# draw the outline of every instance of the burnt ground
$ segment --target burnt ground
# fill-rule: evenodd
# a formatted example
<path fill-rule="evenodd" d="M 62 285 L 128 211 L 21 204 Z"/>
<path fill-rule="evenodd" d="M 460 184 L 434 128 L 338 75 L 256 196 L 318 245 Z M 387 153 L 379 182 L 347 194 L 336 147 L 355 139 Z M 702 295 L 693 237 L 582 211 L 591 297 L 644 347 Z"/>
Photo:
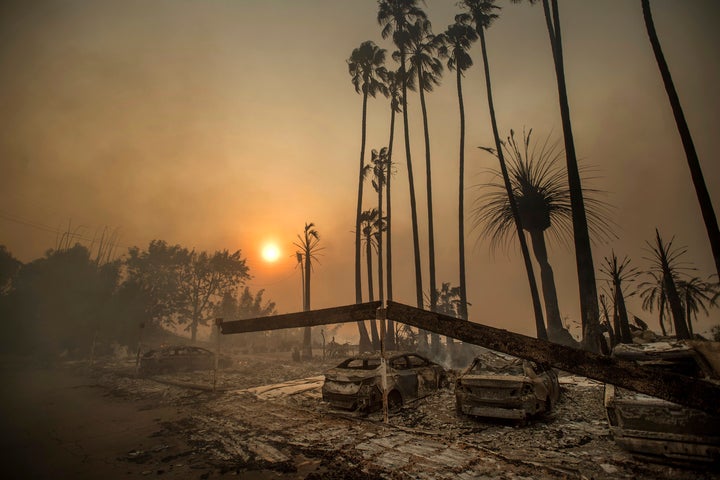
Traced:
<path fill-rule="evenodd" d="M 456 416 L 453 391 L 445 390 L 404 407 L 384 424 L 380 412 L 363 417 L 331 410 L 320 400 L 321 373 L 338 361 L 291 362 L 289 353 L 281 356 L 239 356 L 237 364 L 217 376 L 217 391 L 212 392 L 212 372 L 197 372 L 160 375 L 148 378 L 137 378 L 131 363 L 110 363 L 77 367 L 108 395 L 108 400 L 135 404 L 143 412 L 174 410 L 173 416 L 157 416 L 153 431 L 140 431 L 130 449 L 126 441 L 116 455 L 112 468 L 123 469 L 129 474 L 170 478 L 184 478 L 311 479 L 534 479 L 567 478 L 592 479 L 720 479 L 720 474 L 659 465 L 636 460 L 612 442 L 602 406 L 602 384 L 575 377 L 561 376 L 562 398 L 553 413 L 524 425 L 485 422 Z"/>

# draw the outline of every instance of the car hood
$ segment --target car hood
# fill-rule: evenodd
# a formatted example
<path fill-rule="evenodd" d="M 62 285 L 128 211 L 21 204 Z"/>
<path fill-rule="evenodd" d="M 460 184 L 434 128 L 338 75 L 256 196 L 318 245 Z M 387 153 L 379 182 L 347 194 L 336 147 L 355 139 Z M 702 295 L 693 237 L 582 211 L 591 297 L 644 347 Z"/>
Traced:
<path fill-rule="evenodd" d="M 520 387 L 525 384 L 533 384 L 528 376 L 514 375 L 464 375 L 459 379 L 463 386 L 474 387 L 501 388 L 513 388 Z"/>
<path fill-rule="evenodd" d="M 357 370 L 333 368 L 327 371 L 325 375 L 326 380 L 337 382 L 346 382 L 353 383 L 360 382 L 364 380 L 379 377 L 381 374 L 380 369 L 368 370 Z M 388 373 L 390 373 L 390 369 L 388 367 Z"/>

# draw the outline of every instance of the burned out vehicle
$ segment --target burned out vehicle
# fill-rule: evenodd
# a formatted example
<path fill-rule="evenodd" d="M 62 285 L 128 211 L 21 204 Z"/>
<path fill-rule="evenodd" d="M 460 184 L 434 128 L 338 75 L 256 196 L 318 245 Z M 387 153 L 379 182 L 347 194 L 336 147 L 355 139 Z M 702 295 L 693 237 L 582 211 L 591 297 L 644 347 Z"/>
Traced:
<path fill-rule="evenodd" d="M 607 384 L 605 388 L 604 403 L 611 432 L 616 443 L 637 457 L 656 462 L 696 466 L 711 464 L 720 468 L 720 417 L 711 415 L 654 397 L 634 392 Z M 718 384 L 720 371 L 720 344 L 716 342 L 658 342 L 643 344 L 622 344 L 615 347 L 612 355 L 616 358 L 635 361 L 642 365 L 666 370 L 696 378 L 700 381 L 710 381 Z"/>
<path fill-rule="evenodd" d="M 560 390 L 557 375 L 551 367 L 529 361 L 489 351 L 476 357 L 473 362 L 458 378 L 455 385 L 456 407 L 458 414 L 481 417 L 524 421 L 531 417 L 550 411 L 559 398 Z"/>
<path fill-rule="evenodd" d="M 375 352 L 351 357 L 326 372 L 321 397 L 334 408 L 367 412 L 382 409 L 382 375 L 381 356 L 379 352 Z M 395 410 L 406 403 L 423 397 L 447 385 L 447 376 L 443 367 L 416 353 L 400 352 L 386 352 L 387 384 L 387 397 L 390 410 Z"/>
<path fill-rule="evenodd" d="M 214 369 L 215 365 L 215 353 L 202 347 L 183 345 L 175 345 L 147 351 L 142 356 L 140 360 L 139 370 L 141 374 L 156 374 L 210 369 Z M 226 368 L 231 366 L 232 362 L 231 358 L 221 354 L 218 358 L 218 368 Z"/>

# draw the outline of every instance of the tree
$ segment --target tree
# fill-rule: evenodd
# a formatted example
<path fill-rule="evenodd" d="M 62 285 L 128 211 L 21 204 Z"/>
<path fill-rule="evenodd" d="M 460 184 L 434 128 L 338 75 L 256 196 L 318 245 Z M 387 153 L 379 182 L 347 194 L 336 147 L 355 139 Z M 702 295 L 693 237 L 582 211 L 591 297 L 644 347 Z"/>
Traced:
<path fill-rule="evenodd" d="M 686 320 L 690 338 L 694 337 L 692 322 L 693 316 L 697 322 L 697 314 L 701 309 L 707 316 L 709 313 L 709 308 L 714 305 L 713 298 L 715 291 L 714 285 L 695 276 L 689 278 L 679 280 L 677 283 L 678 290 L 685 309 Z"/>
<path fill-rule="evenodd" d="M 523 133 L 522 144 L 518 143 L 513 130 L 502 147 L 509 159 L 507 165 L 513 190 L 523 227 L 529 234 L 534 254 L 539 266 L 548 333 L 550 340 L 572 346 L 577 344 L 562 323 L 553 270 L 548 258 L 546 242 L 546 232 L 550 232 L 557 241 L 566 244 L 572 236 L 570 192 L 568 187 L 566 171 L 560 163 L 562 151 L 549 142 L 549 137 L 539 145 L 535 144 L 531 148 L 532 129 Z M 514 221 L 507 195 L 502 184 L 491 182 L 485 186 L 486 193 L 478 198 L 478 207 L 474 210 L 476 225 L 483 226 L 485 235 L 490 237 L 493 247 L 499 244 L 508 245 L 513 237 Z M 610 222 L 607 218 L 608 204 L 589 195 L 586 201 L 591 230 L 598 236 L 607 236 Z M 588 190 L 591 194 L 597 191 Z"/>
<path fill-rule="evenodd" d="M 407 27 L 408 36 L 407 51 L 409 58 L 410 67 L 408 75 L 417 77 L 423 123 L 426 169 L 426 175 L 428 238 L 429 270 L 430 308 L 434 312 L 437 301 L 434 235 L 434 225 L 432 187 L 432 176 L 430 142 L 427 109 L 425 97 L 425 92 L 431 92 L 434 86 L 439 84 L 443 69 L 441 61 L 436 56 L 439 43 L 438 39 L 432 32 L 430 20 L 420 19 Z"/>
<path fill-rule="evenodd" d="M 460 298 L 459 313 L 459 318 L 468 320 L 466 276 L 465 247 L 464 177 L 465 173 L 465 114 L 462 87 L 462 78 L 464 74 L 473 64 L 469 51 L 471 44 L 477 40 L 478 36 L 473 28 L 456 20 L 440 37 L 440 45 L 438 52 L 441 58 L 446 58 L 448 69 L 456 72 L 456 84 L 458 97 L 460 124 L 459 157 L 458 240 L 459 272 L 459 282 L 458 293 Z"/>
<path fill-rule="evenodd" d="M 372 209 L 363 211 L 361 215 L 361 224 L 363 239 L 366 250 L 367 274 L 369 297 L 369 301 L 374 301 L 373 270 L 372 264 L 373 250 L 378 251 L 378 229 L 380 222 L 378 209 L 374 208 Z M 380 340 L 376 320 L 370 320 L 372 345 L 374 350 L 380 349 Z"/>
<path fill-rule="evenodd" d="M 192 343 L 196 341 L 199 326 L 208 326 L 209 316 L 216 304 L 222 297 L 224 292 L 241 284 L 246 280 L 250 278 L 245 261 L 241 256 L 240 249 L 230 254 L 228 250 L 216 251 L 211 255 L 204 251 L 198 252 L 193 250 L 187 254 L 187 262 L 181 265 L 178 282 L 179 305 L 178 320 L 180 324 L 188 323 L 186 329 L 190 331 Z"/>
<path fill-rule="evenodd" d="M 608 277 L 608 281 L 612 286 L 613 295 L 616 315 L 614 315 L 613 327 L 620 343 L 632 343 L 632 336 L 629 327 L 628 315 L 623 290 L 623 283 L 627 284 L 633 281 L 638 274 L 637 269 L 630 267 L 630 259 L 626 256 L 620 263 L 616 255 L 613 250 L 610 258 L 604 257 L 605 264 L 600 269 Z"/>
<path fill-rule="evenodd" d="M 459 4 L 467 9 L 468 13 L 460 14 L 456 18 L 463 23 L 472 21 L 480 38 L 490 118 L 496 150 L 486 149 L 496 155 L 499 161 L 502 175 L 512 214 L 514 220 L 528 279 L 535 318 L 536 328 L 538 338 L 547 340 L 547 334 L 532 265 L 523 231 L 522 222 L 515 199 L 507 167 L 504 158 L 495 115 L 487 50 L 484 32 L 498 16 L 494 11 L 500 8 L 494 4 L 494 0 L 464 0 Z"/>
<path fill-rule="evenodd" d="M 0 295 L 6 295 L 12 287 L 12 280 L 22 266 L 22 262 L 16 259 L 8 250 L 5 245 L 0 245 Z"/>
<path fill-rule="evenodd" d="M 664 285 L 664 275 L 660 272 L 651 271 L 646 274 L 651 277 L 651 280 L 641 282 L 639 286 L 640 290 L 640 295 L 643 301 L 642 306 L 643 309 L 652 313 L 654 308 L 657 306 L 659 313 L 659 324 L 663 336 L 667 336 L 667 331 L 664 323 L 664 319 L 667 303 Z"/>
<path fill-rule="evenodd" d="M 362 105 L 361 140 L 358 191 L 356 214 L 355 247 L 355 281 L 356 303 L 362 303 L 361 271 L 360 260 L 361 255 L 360 218 L 362 210 L 362 203 L 365 168 L 364 156 L 365 152 L 366 134 L 367 96 L 375 97 L 378 92 L 386 94 L 386 88 L 382 81 L 385 71 L 384 66 L 386 50 L 380 48 L 371 41 L 365 41 L 359 47 L 354 49 L 350 57 L 347 61 L 349 72 L 352 78 L 352 82 L 357 93 L 362 93 L 363 98 Z"/>
<path fill-rule="evenodd" d="M 385 219 L 386 227 L 386 239 L 387 251 L 386 255 L 387 269 L 386 273 L 387 277 L 387 300 L 393 300 L 392 251 L 392 234 L 391 181 L 393 170 L 392 154 L 393 150 L 395 123 L 395 114 L 400 112 L 400 106 L 402 102 L 402 81 L 400 77 L 400 73 L 395 71 L 385 71 L 385 82 L 390 100 L 390 106 L 391 114 L 389 139 L 387 151 L 385 179 L 386 197 L 387 206 Z M 394 327 L 394 322 L 388 319 L 385 343 L 388 349 L 394 350 L 396 345 Z"/>
<path fill-rule="evenodd" d="M 590 237 L 580 174 L 575 150 L 565 78 L 560 18 L 558 0 L 542 0 L 546 23 L 552 51 L 557 83 L 559 104 L 563 129 L 571 206 L 573 233 L 579 289 L 582 323 L 583 341 L 585 348 L 597 352 L 602 341 L 599 325 L 599 311 Z M 532 4 L 538 0 L 528 0 Z"/>
<path fill-rule="evenodd" d="M 410 25 L 427 18 L 425 12 L 417 6 L 417 0 L 379 0 L 377 19 L 382 28 L 381 34 L 384 39 L 391 35 L 394 43 L 398 49 L 398 54 L 400 66 L 400 75 L 402 82 L 402 104 L 406 161 L 407 165 L 413 241 L 416 293 L 416 303 L 419 308 L 423 308 L 422 279 L 417 212 L 408 123 L 407 96 L 407 88 L 413 88 L 412 77 L 406 74 L 406 55 L 408 43 L 408 32 Z"/>
<path fill-rule="evenodd" d="M 651 262 L 651 269 L 655 274 L 655 278 L 662 278 L 664 293 L 672 315 L 677 339 L 690 339 L 690 334 L 686 325 L 682 301 L 677 287 L 678 277 L 683 264 L 680 264 L 680 257 L 686 253 L 686 248 L 677 248 L 673 247 L 674 237 L 667 244 L 663 242 L 658 230 L 656 228 L 656 234 L 655 243 L 646 242 L 653 257 L 648 258 Z"/>
<path fill-rule="evenodd" d="M 683 110 L 676 90 L 656 32 L 648 0 L 641 0 L 642 9 L 647 32 L 660 71 L 664 86 L 670 102 L 674 117 L 681 139 L 704 222 L 714 259 L 717 273 L 720 277 L 720 231 L 710 196 L 705 182 L 703 173 L 689 128 L 685 119 Z"/>
<path fill-rule="evenodd" d="M 299 258 L 304 262 L 304 277 L 303 302 L 304 310 L 308 312 L 311 308 L 310 284 L 312 265 L 313 261 L 317 262 L 317 254 L 323 248 L 319 246 L 319 235 L 313 223 L 305 223 L 303 235 L 297 234 L 298 241 L 293 244 L 300 249 L 297 253 Z M 303 339 L 303 346 L 302 353 L 304 358 L 308 359 L 312 358 L 311 327 L 305 327 Z"/>

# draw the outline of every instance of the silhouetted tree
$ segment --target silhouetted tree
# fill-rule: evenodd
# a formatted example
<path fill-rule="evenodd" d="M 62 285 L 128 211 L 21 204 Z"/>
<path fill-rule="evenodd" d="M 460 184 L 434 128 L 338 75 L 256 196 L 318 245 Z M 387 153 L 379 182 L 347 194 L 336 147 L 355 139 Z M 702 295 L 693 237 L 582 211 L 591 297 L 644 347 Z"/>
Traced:
<path fill-rule="evenodd" d="M 659 313 L 659 324 L 663 336 L 667 336 L 667 331 L 664 323 L 664 319 L 667 303 L 664 284 L 664 276 L 662 272 L 655 272 L 651 271 L 646 274 L 652 278 L 648 281 L 644 281 L 639 284 L 640 294 L 643 301 L 642 308 L 652 313 L 654 308 L 657 306 Z"/>
<path fill-rule="evenodd" d="M 355 251 L 355 281 L 356 303 L 362 303 L 361 270 L 361 256 L 360 217 L 362 210 L 362 202 L 365 171 L 365 165 L 364 161 L 366 138 L 367 96 L 375 97 L 378 92 L 386 93 L 386 88 L 382 80 L 385 72 L 384 64 L 386 51 L 376 45 L 371 41 L 366 41 L 353 51 L 350 57 L 347 61 L 349 72 L 352 78 L 352 82 L 357 93 L 362 93 L 363 100 L 362 105 L 361 142 L 358 188 L 358 196 L 356 212 Z"/>
<path fill-rule="evenodd" d="M 410 25 L 427 18 L 425 12 L 419 8 L 417 0 L 379 0 L 377 19 L 382 28 L 382 39 L 392 35 L 393 42 L 398 48 L 397 56 L 400 64 L 400 75 L 402 82 L 402 104 L 406 161 L 408 173 L 409 192 L 413 240 L 416 294 L 417 308 L 423 308 L 423 302 L 422 279 L 417 212 L 408 123 L 407 92 L 408 88 L 413 88 L 412 76 L 406 74 L 406 57 L 409 40 L 408 32 Z"/>
<path fill-rule="evenodd" d="M 11 254 L 5 245 L 0 245 L 0 295 L 4 295 L 8 293 L 12 286 L 12 281 L 22 265 L 22 263 Z"/>
<path fill-rule="evenodd" d="M 317 261 L 317 253 L 323 248 L 319 246 L 319 235 L 315 227 L 314 223 L 307 223 L 306 221 L 302 235 L 297 235 L 298 241 L 293 243 L 301 250 L 297 253 L 302 256 L 304 263 L 304 282 L 303 303 L 305 312 L 311 309 L 310 281 L 311 279 L 312 261 Z M 312 358 L 312 342 L 311 327 L 305 327 L 303 339 L 303 349 L 302 353 L 304 358 Z"/>
<path fill-rule="evenodd" d="M 667 244 L 663 242 L 658 230 L 656 228 L 656 238 L 654 244 L 646 242 L 653 257 L 648 258 L 652 263 L 651 270 L 656 273 L 656 278 L 662 277 L 664 292 L 673 317 L 673 322 L 675 329 L 676 335 L 678 339 L 689 339 L 690 336 L 685 319 L 682 301 L 678 292 L 677 285 L 680 266 L 680 257 L 686 253 L 687 248 L 673 248 L 674 237 Z"/>
<path fill-rule="evenodd" d="M 690 131 L 684 116 L 683 110 L 676 90 L 656 32 L 648 0 L 641 0 L 641 4 L 647 32 L 673 112 L 674 117 L 681 139 L 703 218 L 715 263 L 717 273 L 720 277 L 720 231 L 712 203 Z"/>
<path fill-rule="evenodd" d="M 580 174 L 575 150 L 565 78 L 560 18 L 558 0 L 542 0 L 543 7 L 554 63 L 557 83 L 559 104 L 563 129 L 571 205 L 573 232 L 579 288 L 582 323 L 583 341 L 586 348 L 597 352 L 602 341 L 599 325 L 599 311 L 590 237 Z M 533 5 L 538 0 L 529 0 Z"/>
<path fill-rule="evenodd" d="M 477 34 L 473 28 L 456 20 L 440 37 L 441 47 L 437 50 L 441 58 L 446 58 L 448 69 L 456 72 L 456 84 L 458 97 L 460 124 L 459 157 L 458 236 L 459 282 L 458 293 L 460 298 L 459 313 L 459 318 L 468 320 L 465 251 L 465 228 L 464 224 L 465 218 L 464 206 L 465 144 L 465 114 L 462 87 L 462 79 L 464 72 L 473 65 L 472 59 L 468 52 L 472 43 L 478 39 Z"/>
<path fill-rule="evenodd" d="M 456 18 L 463 23 L 472 21 L 480 38 L 485 77 L 489 111 L 496 149 L 486 149 L 496 155 L 499 161 L 502 174 L 521 249 L 529 283 L 536 325 L 537 337 L 541 339 L 547 340 L 547 333 L 543 317 L 537 286 L 534 275 L 532 264 L 523 231 L 522 222 L 514 196 L 512 186 L 503 153 L 496 120 L 492 92 L 489 64 L 487 56 L 487 50 L 484 32 L 498 16 L 494 11 L 500 8 L 494 4 L 494 0 L 464 0 L 458 4 L 467 9 L 469 13 L 460 14 Z"/>
<path fill-rule="evenodd" d="M 378 210 L 374 208 L 372 209 L 363 211 L 361 215 L 361 224 L 363 239 L 365 244 L 366 252 L 367 275 L 369 296 L 369 301 L 374 301 L 373 267 L 372 264 L 373 250 L 377 251 L 378 247 L 378 233 L 379 219 Z M 372 345 L 374 350 L 380 349 L 380 339 L 376 320 L 370 320 Z"/>
<path fill-rule="evenodd" d="M 610 258 L 604 257 L 605 264 L 601 267 L 601 272 L 607 276 L 608 280 L 612 287 L 616 316 L 614 316 L 614 330 L 618 337 L 619 343 L 632 343 L 632 336 L 629 327 L 628 316 L 623 289 L 623 285 L 632 282 L 638 273 L 637 269 L 630 267 L 630 259 L 626 256 L 620 263 L 616 255 L 613 250 Z"/>
<path fill-rule="evenodd" d="M 692 322 L 693 316 L 696 322 L 698 311 L 703 311 L 705 315 L 709 315 L 709 308 L 715 305 L 713 298 L 715 291 L 714 285 L 695 276 L 689 278 L 679 280 L 677 283 L 678 290 L 684 305 L 688 331 L 691 338 L 694 337 Z"/>

